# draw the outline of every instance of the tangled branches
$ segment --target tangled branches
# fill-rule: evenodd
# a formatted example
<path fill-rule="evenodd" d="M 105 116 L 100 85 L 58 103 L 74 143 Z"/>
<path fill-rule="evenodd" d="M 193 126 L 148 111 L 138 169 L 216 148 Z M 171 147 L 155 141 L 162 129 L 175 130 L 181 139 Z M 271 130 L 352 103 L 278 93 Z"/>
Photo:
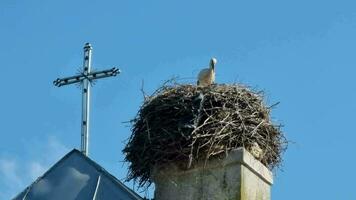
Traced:
<path fill-rule="evenodd" d="M 200 87 L 189 85 L 172 84 L 161 86 L 151 97 L 146 98 L 137 115 L 132 121 L 132 135 L 123 151 L 126 155 L 125 161 L 130 162 L 128 180 L 134 179 L 138 181 L 140 187 L 151 183 L 150 176 L 154 166 L 173 162 L 177 164 L 183 169 L 187 169 L 196 162 L 202 160 L 206 161 L 210 158 L 225 155 L 230 151 L 239 147 L 249 149 L 257 143 L 263 154 L 258 158 L 263 164 L 272 169 L 282 162 L 281 154 L 285 150 L 287 142 L 280 130 L 280 126 L 272 123 L 269 117 L 271 107 L 265 107 L 261 93 L 256 93 L 241 85 L 213 85 L 209 87 Z"/>

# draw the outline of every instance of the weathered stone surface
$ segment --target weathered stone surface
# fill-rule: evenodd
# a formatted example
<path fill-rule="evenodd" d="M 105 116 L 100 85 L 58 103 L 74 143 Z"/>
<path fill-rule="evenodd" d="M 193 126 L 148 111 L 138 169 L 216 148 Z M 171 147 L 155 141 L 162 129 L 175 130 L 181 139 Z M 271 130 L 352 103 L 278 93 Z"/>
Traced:
<path fill-rule="evenodd" d="M 270 200 L 270 188 L 273 183 L 273 177 L 271 172 L 248 152 L 245 149 L 241 148 L 231 152 L 226 158 L 212 160 L 206 163 L 202 162 L 194 166 L 188 170 L 179 170 L 175 165 L 165 166 L 159 166 L 154 170 L 152 178 L 155 184 L 155 199 L 158 200 Z"/>

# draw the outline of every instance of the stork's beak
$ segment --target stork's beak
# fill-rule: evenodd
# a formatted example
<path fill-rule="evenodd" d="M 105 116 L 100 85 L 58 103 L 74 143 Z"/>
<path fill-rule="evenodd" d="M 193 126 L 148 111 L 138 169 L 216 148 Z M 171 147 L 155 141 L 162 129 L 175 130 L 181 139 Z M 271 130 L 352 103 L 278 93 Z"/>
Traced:
<path fill-rule="evenodd" d="M 210 63 L 210 68 L 214 70 L 215 70 L 215 66 L 217 62 L 217 59 L 215 58 L 211 58 Z"/>

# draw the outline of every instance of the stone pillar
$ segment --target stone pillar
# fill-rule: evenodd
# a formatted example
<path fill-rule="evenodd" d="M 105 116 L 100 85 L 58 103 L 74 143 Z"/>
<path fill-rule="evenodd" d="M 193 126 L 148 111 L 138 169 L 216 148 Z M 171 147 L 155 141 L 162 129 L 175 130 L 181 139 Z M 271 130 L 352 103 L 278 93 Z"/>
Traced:
<path fill-rule="evenodd" d="M 211 160 L 206 163 L 202 162 L 197 164 L 188 170 L 179 170 L 175 165 L 165 166 L 160 166 L 153 170 L 152 179 L 155 184 L 155 200 L 270 200 L 270 192 L 273 181 L 273 176 L 270 170 L 257 160 L 247 151 L 243 147 L 230 152 L 228 156 L 222 159 L 215 159 Z"/>

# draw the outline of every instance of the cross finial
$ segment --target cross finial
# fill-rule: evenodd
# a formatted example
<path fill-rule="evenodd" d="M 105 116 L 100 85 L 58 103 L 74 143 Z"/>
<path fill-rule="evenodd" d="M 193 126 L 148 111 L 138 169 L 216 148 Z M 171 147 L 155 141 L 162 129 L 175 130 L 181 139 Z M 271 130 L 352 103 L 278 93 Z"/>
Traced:
<path fill-rule="evenodd" d="M 91 72 L 91 61 L 92 47 L 90 43 L 86 43 L 84 47 L 83 71 L 78 75 L 65 78 L 59 78 L 54 81 L 54 85 L 59 87 L 75 83 L 79 83 L 82 84 L 82 111 L 81 134 L 81 150 L 84 155 L 88 156 L 89 138 L 89 116 L 90 86 L 90 82 L 96 79 L 104 78 L 108 77 L 115 76 L 120 73 L 120 70 L 114 67 L 108 70 L 96 71 Z"/>
<path fill-rule="evenodd" d="M 85 43 L 84 49 L 92 49 L 92 48 L 91 44 L 87 42 L 88 43 Z"/>

